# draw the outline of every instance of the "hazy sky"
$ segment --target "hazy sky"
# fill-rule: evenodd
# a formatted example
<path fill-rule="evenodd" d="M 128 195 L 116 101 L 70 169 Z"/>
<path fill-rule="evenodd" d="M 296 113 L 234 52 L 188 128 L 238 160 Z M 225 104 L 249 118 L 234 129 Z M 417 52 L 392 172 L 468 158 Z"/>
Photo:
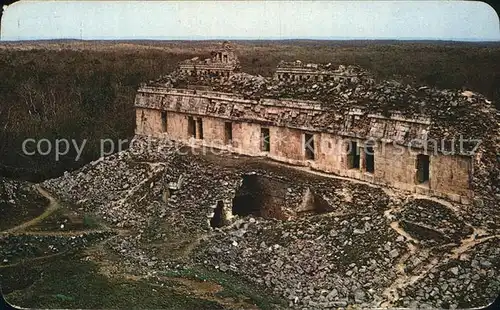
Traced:
<path fill-rule="evenodd" d="M 1 29 L 1 40 L 53 39 L 58 38 L 96 39 L 201 39 L 220 38 L 239 39 L 294 38 L 338 39 L 425 39 L 454 40 L 500 40 L 499 18 L 494 10 L 485 3 L 473 1 L 266 1 L 80 1 L 22 1 L 4 8 Z"/>

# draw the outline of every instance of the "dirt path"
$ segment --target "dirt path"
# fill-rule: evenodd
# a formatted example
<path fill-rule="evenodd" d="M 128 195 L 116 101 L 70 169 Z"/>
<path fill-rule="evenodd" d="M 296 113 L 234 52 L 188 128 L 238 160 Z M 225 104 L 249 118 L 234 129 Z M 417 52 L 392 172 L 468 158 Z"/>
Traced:
<path fill-rule="evenodd" d="M 203 281 L 178 277 L 157 277 L 158 280 L 172 281 L 180 285 L 178 285 L 173 287 L 179 294 L 194 295 L 199 298 L 216 302 L 225 306 L 231 309 L 259 310 L 260 308 L 246 301 L 242 300 L 244 296 L 224 297 L 218 294 L 225 289 L 220 284 L 210 281 Z"/>
<path fill-rule="evenodd" d="M 0 234 L 9 235 L 21 235 L 44 236 L 65 236 L 69 237 L 74 236 L 78 236 L 83 234 L 98 233 L 102 233 L 112 231 L 117 233 L 117 235 L 122 235 L 129 232 L 128 230 L 111 228 L 104 223 L 100 223 L 101 229 L 74 230 L 58 231 L 26 231 L 26 229 L 39 223 L 59 209 L 63 206 L 48 192 L 39 185 L 34 185 L 40 194 L 49 200 L 48 206 L 42 214 L 13 228 L 0 232 Z"/>
<path fill-rule="evenodd" d="M 39 185 L 35 185 L 35 186 L 39 193 L 43 196 L 49 200 L 49 204 L 45 211 L 40 215 L 35 218 L 21 224 L 17 226 L 4 231 L 0 232 L 0 234 L 9 234 L 23 230 L 40 222 L 52 214 L 61 207 L 61 206 L 56 199 Z"/>
<path fill-rule="evenodd" d="M 66 237 L 79 236 L 87 234 L 91 234 L 95 233 L 98 234 L 112 231 L 119 234 L 122 232 L 128 232 L 127 230 L 109 229 L 87 229 L 89 230 L 59 231 L 15 231 L 8 234 L 12 236 L 17 235 L 41 236 L 59 236 Z"/>
<path fill-rule="evenodd" d="M 0 265 L 0 270 L 3 269 L 10 268 L 22 265 L 24 264 L 38 262 L 51 259 L 62 256 L 70 252 L 70 250 L 68 249 L 61 252 L 52 254 L 35 257 L 34 258 L 24 259 L 18 262 L 12 264 Z"/>
<path fill-rule="evenodd" d="M 393 213 L 402 210 L 401 204 L 397 204 L 391 201 L 389 208 L 384 212 L 384 216 L 391 222 L 390 227 L 399 235 L 405 238 L 408 249 L 408 253 L 402 257 L 396 265 L 397 278 L 384 290 L 383 295 L 386 298 L 378 305 L 383 308 L 393 307 L 395 302 L 400 298 L 398 291 L 403 289 L 413 284 L 424 277 L 434 269 L 446 264 L 450 261 L 455 259 L 459 259 L 462 254 L 470 250 L 475 246 L 488 240 L 495 238 L 500 238 L 500 235 L 488 235 L 483 228 L 475 227 L 468 223 L 463 223 L 473 229 L 473 232 L 458 243 L 453 243 L 451 249 L 443 253 L 431 255 L 433 248 L 423 248 L 418 240 L 414 238 L 400 226 L 400 222 L 393 219 Z M 425 199 L 432 200 L 443 205 L 456 214 L 460 213 L 458 208 L 451 203 L 442 199 L 415 194 L 411 196 L 415 199 Z M 404 267 L 406 262 L 413 257 L 417 257 L 420 262 L 411 272 L 407 272 Z"/>

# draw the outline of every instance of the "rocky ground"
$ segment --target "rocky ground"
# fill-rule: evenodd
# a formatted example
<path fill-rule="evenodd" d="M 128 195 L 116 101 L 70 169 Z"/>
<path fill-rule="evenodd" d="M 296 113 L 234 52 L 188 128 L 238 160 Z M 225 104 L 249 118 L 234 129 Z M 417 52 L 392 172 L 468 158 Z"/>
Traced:
<path fill-rule="evenodd" d="M 2 180 L 2 204 L 4 211 L 19 215 L 13 224 L 3 217 L 5 224 L 0 233 L 0 283 L 8 301 L 18 306 L 52 308 L 80 308 L 84 307 L 105 308 L 131 308 L 192 309 L 278 309 L 281 301 L 264 292 L 256 285 L 220 272 L 207 270 L 200 266 L 182 265 L 186 255 L 195 247 L 198 236 L 211 230 L 207 213 L 194 214 L 190 208 L 184 213 L 177 206 L 165 205 L 165 201 L 175 202 L 175 190 L 181 183 L 178 175 L 164 173 L 169 162 L 174 170 L 173 152 L 166 144 L 164 152 L 145 149 L 137 153 L 125 152 L 94 162 L 80 170 L 40 184 Z M 22 212 L 29 196 L 35 212 Z M 143 161 L 144 157 L 149 157 L 157 163 Z M 193 196 L 192 204 L 198 204 L 197 197 Z"/>
<path fill-rule="evenodd" d="M 483 214 L 469 207 L 353 181 L 310 173 L 263 160 L 226 154 L 215 156 L 207 150 L 206 154 L 138 136 L 131 149 L 99 160 L 79 170 L 45 182 L 40 185 L 61 201 L 72 204 L 72 208 L 102 218 L 108 226 L 129 231 L 106 243 L 105 250 L 117 257 L 116 266 L 152 280 L 161 278 L 164 273 L 183 274 L 199 268 L 221 272 L 248 281 L 270 296 L 282 298 L 285 302 L 272 304 L 269 308 L 312 309 L 333 309 L 350 306 L 371 307 L 413 307 L 464 308 L 484 306 L 492 302 L 500 290 L 499 230 L 481 221 Z M 244 208 L 250 208 L 254 211 L 243 214 Z M 5 251 L 0 259 L 8 258 Z M 489 217 L 495 223 L 500 219 Z"/>

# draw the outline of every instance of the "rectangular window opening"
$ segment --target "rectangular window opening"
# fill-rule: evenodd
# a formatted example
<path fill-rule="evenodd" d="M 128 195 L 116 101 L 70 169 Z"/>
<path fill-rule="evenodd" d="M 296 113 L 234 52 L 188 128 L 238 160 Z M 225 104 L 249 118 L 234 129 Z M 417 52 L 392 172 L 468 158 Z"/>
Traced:
<path fill-rule="evenodd" d="M 189 118 L 188 116 L 188 135 L 191 139 L 191 137 L 196 138 L 196 126 L 194 118 L 190 116 Z"/>
<path fill-rule="evenodd" d="M 270 152 L 270 133 L 269 128 L 261 128 L 261 151 L 268 152 Z"/>
<path fill-rule="evenodd" d="M 224 140 L 226 145 L 228 144 L 232 144 L 233 137 L 232 134 L 232 123 L 230 122 L 225 122 Z"/>
<path fill-rule="evenodd" d="M 375 166 L 374 155 L 374 150 L 373 146 L 366 146 L 365 149 L 365 168 L 366 172 L 370 173 L 374 173 Z"/>
<path fill-rule="evenodd" d="M 429 156 L 424 154 L 420 154 L 418 155 L 417 156 L 417 182 L 420 184 L 428 183 L 429 180 L 430 160 Z"/>
<path fill-rule="evenodd" d="M 167 112 L 163 111 L 162 110 L 161 115 L 162 131 L 165 132 L 167 132 Z"/>
<path fill-rule="evenodd" d="M 304 145 L 305 155 L 306 159 L 310 160 L 314 160 L 315 158 L 315 154 L 314 135 L 312 134 L 306 134 L 308 133 L 304 134 Z"/>
<path fill-rule="evenodd" d="M 348 158 L 348 168 L 351 169 L 359 169 L 360 167 L 360 155 L 359 148 L 357 142 L 353 141 L 349 141 L 348 148 L 347 146 Z"/>

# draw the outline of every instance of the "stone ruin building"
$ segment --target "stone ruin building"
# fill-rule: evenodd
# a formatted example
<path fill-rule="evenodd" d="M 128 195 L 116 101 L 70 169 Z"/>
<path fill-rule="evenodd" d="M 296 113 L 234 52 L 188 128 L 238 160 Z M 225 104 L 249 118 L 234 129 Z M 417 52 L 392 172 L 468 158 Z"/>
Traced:
<path fill-rule="evenodd" d="M 306 166 L 318 171 L 432 196 L 441 197 L 466 204 L 473 198 L 473 174 L 480 155 L 465 152 L 457 153 L 444 152 L 451 145 L 430 145 L 428 138 L 447 139 L 460 136 L 487 139 L 481 127 L 486 123 L 478 120 L 475 133 L 466 132 L 462 120 L 453 115 L 473 104 L 481 104 L 487 100 L 469 91 L 443 91 L 422 87 L 417 89 L 388 82 L 376 84 L 370 74 L 355 66 L 341 66 L 337 69 L 330 65 L 305 64 L 298 62 L 280 62 L 273 78 L 258 77 L 236 72 L 239 65 L 236 55 L 226 43 L 210 60 L 201 61 L 194 59 L 182 62 L 166 83 L 151 82 L 140 87 L 136 97 L 136 134 L 162 137 L 195 145 L 212 147 L 250 156 L 258 156 L 293 165 Z M 199 77 L 214 75 L 217 81 Z M 192 89 L 194 85 L 204 85 L 205 88 Z"/>
<path fill-rule="evenodd" d="M 221 48 L 212 52 L 211 58 L 202 60 L 197 57 L 181 62 L 179 66 L 180 71 L 188 75 L 206 75 L 223 76 L 228 77 L 240 69 L 239 61 L 237 57 L 228 42 L 224 42 Z"/>
<path fill-rule="evenodd" d="M 500 113 L 486 97 L 468 90 L 448 90 L 378 79 L 375 75 L 357 66 L 309 64 L 305 62 L 280 63 L 275 75 L 266 77 L 237 72 L 237 56 L 227 54 L 233 65 L 225 66 L 225 53 L 232 49 L 226 44 L 215 48 L 212 61 L 185 61 L 169 74 L 140 86 L 135 98 L 136 134 L 128 149 L 96 160 L 81 168 L 35 185 L 0 180 L 0 204 L 24 212 L 20 207 L 28 201 L 31 210 L 51 201 L 50 208 L 58 213 L 57 202 L 70 207 L 25 230 L 6 234 L 0 250 L 0 268 L 30 259 L 38 260 L 96 245 L 86 256 L 96 267 L 114 265 L 104 270 L 107 277 L 133 273 L 141 280 L 167 284 L 166 288 L 179 295 L 198 287 L 207 270 L 211 276 L 222 272 L 242 283 L 257 285 L 230 302 L 234 307 L 252 309 L 260 306 L 252 296 L 277 297 L 275 309 L 316 309 L 423 308 L 460 309 L 482 306 L 499 292 L 500 184 Z M 205 290 L 187 297 L 221 301 L 221 307 L 228 305 L 226 298 L 219 299 L 227 286 L 208 280 L 220 288 L 209 294 Z M 64 214 L 69 211 L 80 218 L 103 219 L 94 230 Z M 170 274 L 180 280 L 192 271 L 198 273 L 190 287 L 163 275 Z M 36 235 L 40 228 L 42 233 L 51 228 L 59 235 Z M 224 67 L 230 75 L 213 73 Z M 460 136 L 469 141 L 452 141 Z M 33 255 L 33 247 L 42 249 Z"/>

